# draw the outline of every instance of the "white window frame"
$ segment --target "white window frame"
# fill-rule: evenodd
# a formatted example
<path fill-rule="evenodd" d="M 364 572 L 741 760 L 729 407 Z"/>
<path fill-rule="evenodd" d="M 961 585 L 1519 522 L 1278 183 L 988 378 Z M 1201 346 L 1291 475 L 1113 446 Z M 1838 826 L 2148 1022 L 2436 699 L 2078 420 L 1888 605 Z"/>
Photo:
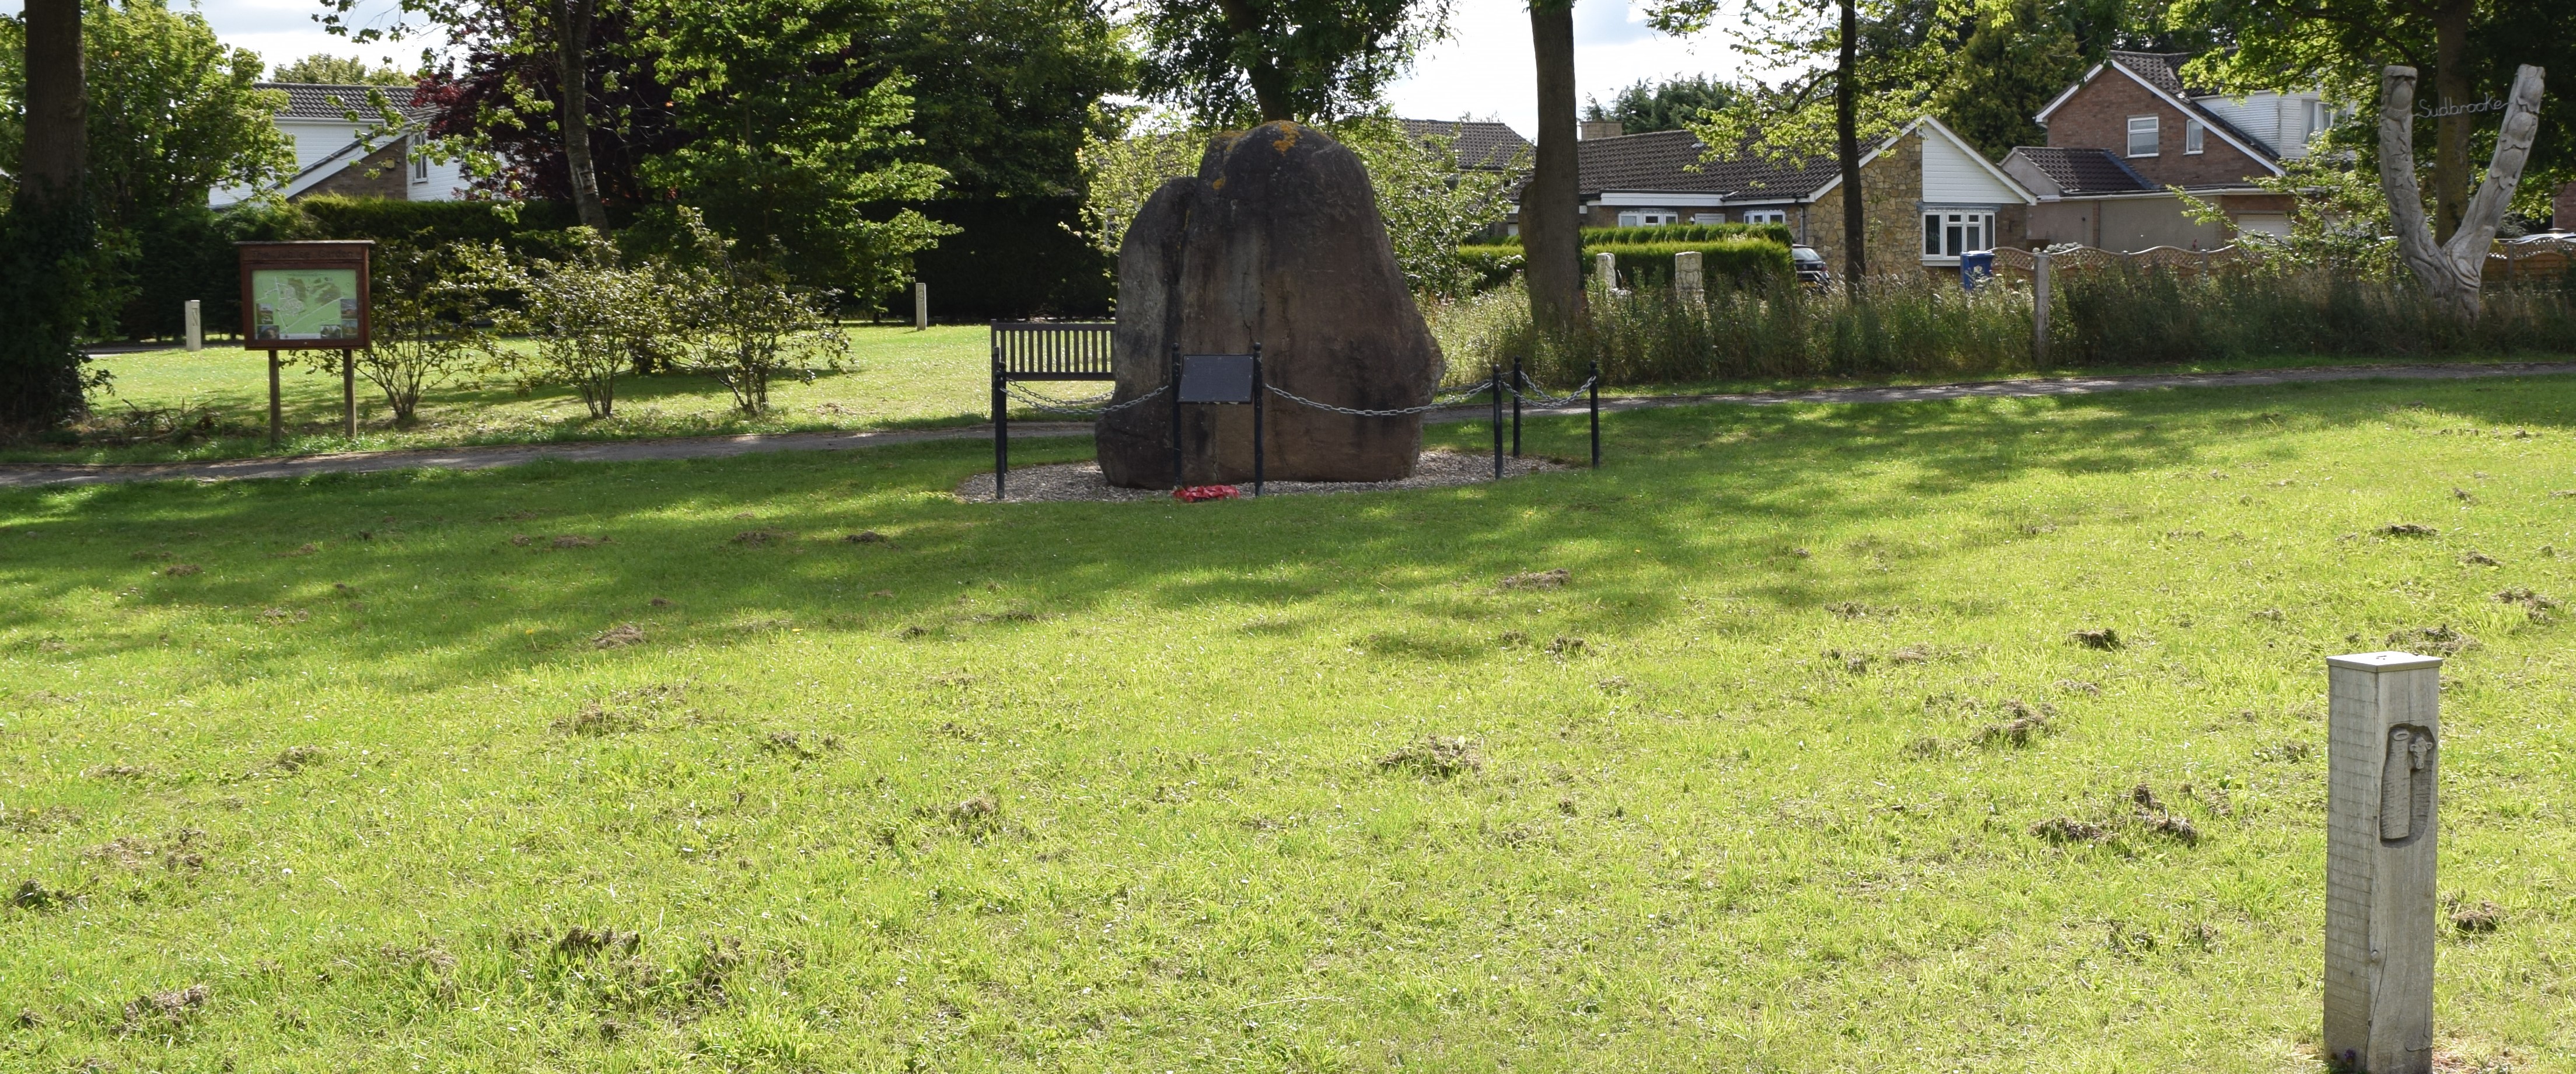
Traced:
<path fill-rule="evenodd" d="M 1926 206 L 1922 211 L 1924 243 L 1921 252 L 1921 261 L 1926 264 L 1956 264 L 1964 253 L 1991 250 L 1995 246 L 1997 213 L 1992 207 L 1960 207 Z"/>
<path fill-rule="evenodd" d="M 2338 120 L 2336 110 L 2327 102 L 2321 99 L 2308 101 L 2307 114 L 2307 132 L 2302 141 L 2310 141 L 2330 131 Z"/>
<path fill-rule="evenodd" d="M 1743 213 L 1742 222 L 1748 224 L 1761 224 L 1765 223 L 1784 224 L 1788 223 L 1786 210 L 1778 209 L 1747 210 Z"/>
<path fill-rule="evenodd" d="M 2127 118 L 2126 156 L 2131 158 L 2152 157 L 2160 155 L 2160 117 L 2153 115 L 2141 116 L 2131 116 Z M 2145 135 L 2147 148 L 2145 152 L 2139 152 L 2141 134 Z"/>
<path fill-rule="evenodd" d="M 2206 126 L 2200 119 L 2194 118 L 2187 120 L 2183 151 L 2185 155 L 2198 155 L 2204 153 L 2204 141 Z"/>

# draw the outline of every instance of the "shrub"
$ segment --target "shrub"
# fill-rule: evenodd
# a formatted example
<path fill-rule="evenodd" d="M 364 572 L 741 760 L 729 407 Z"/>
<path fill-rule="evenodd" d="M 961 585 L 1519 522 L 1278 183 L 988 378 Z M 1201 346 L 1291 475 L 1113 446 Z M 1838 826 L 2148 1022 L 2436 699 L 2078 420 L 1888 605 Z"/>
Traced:
<path fill-rule="evenodd" d="M 497 354 L 497 340 L 487 328 L 489 308 L 482 290 L 454 255 L 436 250 L 406 249 L 378 253 L 372 260 L 372 347 L 355 354 L 355 369 L 383 392 L 399 426 L 413 423 L 424 392 L 453 376 L 480 368 Z"/>
<path fill-rule="evenodd" d="M 585 227 L 569 233 L 579 246 L 564 259 L 521 259 L 495 246 L 468 248 L 463 259 L 477 286 L 516 294 L 517 306 L 496 311 L 499 327 L 528 334 L 535 344 L 533 355 L 515 356 L 506 364 L 529 384 L 568 384 L 582 397 L 593 419 L 612 416 L 618 370 L 637 353 L 663 353 L 671 319 L 667 298 L 671 281 L 659 262 L 628 268 L 610 240 Z"/>
<path fill-rule="evenodd" d="M 1518 245 L 1466 245 L 1458 249 L 1459 260 L 1463 268 L 1474 280 L 1473 289 L 1477 291 L 1489 290 L 1509 282 L 1526 267 L 1525 251 Z"/>
<path fill-rule="evenodd" d="M 1655 243 L 1693 243 L 1742 238 L 1761 238 L 1786 246 L 1795 243 L 1794 235 L 1785 224 L 1768 223 L 1760 224 L 1728 223 L 1716 224 L 1663 225 L 1650 227 L 1604 228 L 1582 228 L 1582 241 L 1586 246 L 1597 245 Z M 1522 244 L 1521 237 L 1514 235 L 1501 240 L 1499 244 L 1517 247 Z"/>
<path fill-rule="evenodd" d="M 829 317 L 835 292 L 794 287 L 776 266 L 736 258 L 734 243 L 713 233 L 694 210 L 682 206 L 681 222 L 692 238 L 702 263 L 672 273 L 670 291 L 689 371 L 711 376 L 729 388 L 740 411 L 755 415 L 767 409 L 769 381 L 783 373 L 811 379 L 817 357 L 834 366 L 847 341 Z"/>

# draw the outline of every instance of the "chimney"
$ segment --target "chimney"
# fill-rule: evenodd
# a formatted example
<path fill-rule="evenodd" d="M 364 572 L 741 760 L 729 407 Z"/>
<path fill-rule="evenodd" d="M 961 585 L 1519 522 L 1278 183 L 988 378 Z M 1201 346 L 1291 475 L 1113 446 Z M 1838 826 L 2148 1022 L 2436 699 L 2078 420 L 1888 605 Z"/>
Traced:
<path fill-rule="evenodd" d="M 1614 120 L 1585 120 L 1580 123 L 1578 140 L 1591 140 L 1618 137 L 1624 135 L 1622 121 Z"/>

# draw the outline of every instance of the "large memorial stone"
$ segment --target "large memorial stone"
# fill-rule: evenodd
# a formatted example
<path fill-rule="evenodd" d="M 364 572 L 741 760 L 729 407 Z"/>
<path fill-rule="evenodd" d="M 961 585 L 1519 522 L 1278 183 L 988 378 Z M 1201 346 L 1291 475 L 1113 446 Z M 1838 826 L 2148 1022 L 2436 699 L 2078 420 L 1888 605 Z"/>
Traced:
<path fill-rule="evenodd" d="M 1115 403 L 1137 398 L 1165 385 L 1174 347 L 1191 354 L 1245 353 L 1262 344 L 1266 382 L 1316 402 L 1367 410 L 1402 409 L 1428 402 L 1444 372 L 1443 360 L 1398 266 L 1366 172 L 1354 153 L 1312 128 L 1282 121 L 1211 141 L 1197 176 L 1172 179 L 1157 190 L 1125 231 L 1119 257 Z M 1273 480 L 1380 481 L 1411 476 L 1421 447 L 1421 418 L 1346 416 L 1273 397 L 1264 416 L 1268 477 Z M 1105 416 L 1096 427 L 1098 459 L 1109 482 L 1130 487 L 1170 487 L 1170 406 L 1158 398 Z M 1252 415 L 1249 407 L 1188 405 L 1181 416 L 1185 484 L 1245 482 L 1253 476 Z"/>

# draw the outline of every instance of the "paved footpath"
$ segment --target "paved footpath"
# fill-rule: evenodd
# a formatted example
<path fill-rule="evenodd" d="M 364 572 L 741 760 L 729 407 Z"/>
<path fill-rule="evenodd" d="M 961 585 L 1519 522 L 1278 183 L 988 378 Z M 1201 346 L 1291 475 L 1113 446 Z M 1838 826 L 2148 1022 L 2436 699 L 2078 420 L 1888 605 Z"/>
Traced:
<path fill-rule="evenodd" d="M 835 451 L 931 441 L 990 438 L 989 424 L 927 430 L 796 433 L 357 452 L 190 463 L 112 464 L 0 464 L 0 489 L 167 480 L 239 480 L 431 468 L 465 470 L 518 465 L 543 459 L 578 462 L 614 462 L 718 458 L 779 451 Z M 2037 397 L 2182 387 L 2236 387 L 2370 379 L 2445 380 L 2508 376 L 2576 374 L 2576 362 L 2319 367 L 2223 373 L 2039 378 L 1931 385 L 1604 399 L 1603 410 L 1614 411 L 1720 403 L 1758 405 L 1798 402 L 1902 402 L 1984 397 Z M 1089 422 L 1013 422 L 1013 439 L 1081 435 L 1092 431 Z M 1471 405 L 1433 412 L 1433 421 L 1484 421 L 1489 406 Z M 1528 412 L 1581 412 L 1580 404 Z"/>

